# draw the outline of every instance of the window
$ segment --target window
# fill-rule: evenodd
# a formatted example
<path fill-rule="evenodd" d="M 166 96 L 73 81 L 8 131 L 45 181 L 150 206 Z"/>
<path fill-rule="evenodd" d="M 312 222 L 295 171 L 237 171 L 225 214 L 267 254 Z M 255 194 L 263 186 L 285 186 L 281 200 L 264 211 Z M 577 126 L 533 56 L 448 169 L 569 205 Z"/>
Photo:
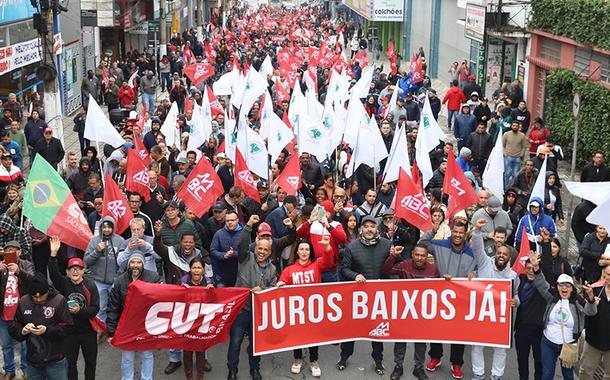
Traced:
<path fill-rule="evenodd" d="M 544 118 L 545 105 L 546 101 L 546 93 L 545 89 L 546 83 L 547 71 L 540 69 L 538 73 L 538 78 L 536 85 L 537 86 L 536 93 L 536 103 L 537 107 L 536 111 L 536 115 L 540 116 Z"/>
<path fill-rule="evenodd" d="M 607 83 L 610 83 L 610 56 L 599 53 L 593 53 L 591 59 L 591 60 L 596 62 L 600 64 L 599 72 L 600 76 L 600 81 Z"/>
<path fill-rule="evenodd" d="M 540 57 L 548 61 L 555 63 L 560 63 L 561 51 L 561 42 L 557 41 L 547 38 L 542 38 L 540 53 Z"/>
<path fill-rule="evenodd" d="M 575 72 L 578 74 L 583 74 L 588 75 L 590 66 L 591 56 L 591 49 L 579 47 L 577 47 L 575 57 Z"/>

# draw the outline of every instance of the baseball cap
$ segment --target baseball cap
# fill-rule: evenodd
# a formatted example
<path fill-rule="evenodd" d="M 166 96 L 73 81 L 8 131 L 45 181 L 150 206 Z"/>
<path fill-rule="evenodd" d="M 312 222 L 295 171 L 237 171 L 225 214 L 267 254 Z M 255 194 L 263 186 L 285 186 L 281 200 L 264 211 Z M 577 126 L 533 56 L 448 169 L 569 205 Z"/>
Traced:
<path fill-rule="evenodd" d="M 272 234 L 271 226 L 268 223 L 264 222 L 260 224 L 257 231 L 257 236 L 269 235 L 273 235 Z"/>
<path fill-rule="evenodd" d="M 39 297 L 49 292 L 49 286 L 47 278 L 41 272 L 37 272 L 32 279 L 29 284 L 30 291 L 30 295 L 34 296 Z"/>
<path fill-rule="evenodd" d="M 330 214 L 334 213 L 334 204 L 329 200 L 325 200 L 320 203 L 320 207 L 321 205 L 325 210 L 327 212 L 332 213 Z"/>
<path fill-rule="evenodd" d="M 225 203 L 221 201 L 218 201 L 213 205 L 212 210 L 215 211 L 219 211 L 227 209 Z"/>
<path fill-rule="evenodd" d="M 219 158 L 223 158 L 223 159 L 227 157 L 225 153 L 223 152 L 219 152 L 221 153 L 218 153 L 216 157 Z"/>
<path fill-rule="evenodd" d="M 179 164 L 187 164 L 188 162 L 187 158 L 185 157 L 181 157 L 176 160 L 176 162 Z"/>
<path fill-rule="evenodd" d="M 261 189 L 266 188 L 264 189 L 268 188 L 268 186 L 267 182 L 263 180 L 259 180 L 257 183 L 257 189 Z"/>
<path fill-rule="evenodd" d="M 488 203 L 488 207 L 494 212 L 499 212 L 501 209 L 502 211 L 502 204 L 499 198 L 495 196 L 491 196 L 489 199 Z"/>
<path fill-rule="evenodd" d="M 12 158 L 12 156 L 10 152 L 5 152 L 3 153 L 2 153 L 1 157 L 4 158 Z"/>
<path fill-rule="evenodd" d="M 383 217 L 390 216 L 394 216 L 395 214 L 394 210 L 390 208 L 389 208 L 385 210 L 383 214 Z"/>
<path fill-rule="evenodd" d="M 67 268 L 70 268 L 76 266 L 83 268 L 84 268 L 84 264 L 83 260 L 77 257 L 73 257 L 75 258 L 71 258 L 68 263 Z"/>
<path fill-rule="evenodd" d="M 48 127 L 47 127 L 45 128 L 44 128 L 43 132 L 44 134 L 48 133 L 52 133 L 53 132 L 52 128 Z"/>
<path fill-rule="evenodd" d="M 574 286 L 574 282 L 571 276 L 568 275 L 564 273 L 565 274 L 561 274 L 557 279 L 557 284 L 564 283 L 568 283 Z"/>
<path fill-rule="evenodd" d="M 21 249 L 21 247 L 20 243 L 14 240 L 9 240 L 4 246 L 4 248 L 12 247 L 14 248 Z"/>
<path fill-rule="evenodd" d="M 364 216 L 361 221 L 361 225 L 362 225 L 367 222 L 371 222 L 377 225 L 377 222 L 375 218 L 369 215 L 365 216 Z"/>

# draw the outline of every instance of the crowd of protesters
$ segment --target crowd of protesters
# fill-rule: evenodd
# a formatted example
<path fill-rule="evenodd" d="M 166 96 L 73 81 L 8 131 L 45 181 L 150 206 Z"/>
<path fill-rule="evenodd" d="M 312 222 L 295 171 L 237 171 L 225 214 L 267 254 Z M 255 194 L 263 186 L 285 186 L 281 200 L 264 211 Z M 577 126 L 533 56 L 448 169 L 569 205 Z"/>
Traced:
<path fill-rule="evenodd" d="M 587 329 L 579 379 L 591 379 L 600 364 L 610 376 L 610 337 L 606 322 L 610 316 L 610 255 L 606 252 L 609 239 L 605 228 L 584 221 L 593 208 L 587 200 L 577 207 L 572 226 L 582 257 L 575 274 L 557 237 L 556 223 L 565 223 L 557 163 L 564 155 L 541 118 L 531 119 L 519 82 L 504 84 L 488 99 L 477 86 L 466 62 L 450 67 L 451 88 L 439 99 L 427 75 L 418 89 L 410 86 L 408 68 L 376 68 L 368 96 L 361 99 L 369 116 L 376 118 L 388 150 L 399 125 L 406 125 L 407 143 L 404 152 L 414 161 L 419 118 L 426 95 L 435 118 L 446 103 L 449 128 L 456 138 L 440 144 L 430 155 L 434 172 L 427 188 L 434 228 L 425 232 L 395 216 L 392 205 L 397 183 L 383 183 L 383 167 L 362 166 L 349 178 L 344 170 L 352 149 L 341 143 L 335 155 L 321 162 L 307 152 L 299 155 L 303 186 L 297 196 L 290 195 L 275 182 L 293 153 L 286 148 L 270 166 L 271 178 L 255 181 L 261 204 L 254 202 L 234 182 L 234 164 L 220 148 L 229 134 L 225 112 L 215 112 L 208 141 L 197 149 L 186 150 L 194 103 L 201 105 L 203 90 L 236 65 L 241 69 L 259 68 L 268 55 L 275 69 L 266 79 L 274 100 L 280 91 L 291 92 L 290 83 L 279 73 L 277 50 L 286 46 L 303 58 L 295 85 L 308 90 L 303 73 L 309 69 L 304 49 L 324 46 L 337 53 L 352 50 L 344 65 L 354 85 L 363 73 L 358 54 L 368 48 L 357 25 L 340 17 L 334 19 L 318 5 L 290 10 L 263 6 L 256 11 L 235 7 L 224 24 L 218 16 L 206 27 L 203 41 L 194 30 L 172 35 L 166 54 L 157 59 L 154 52 L 129 52 L 123 60 L 103 60 L 97 69 L 89 69 L 81 87 L 84 107 L 74 120 L 81 152 L 69 152 L 60 173 L 76 198 L 94 236 L 84 252 L 62 245 L 58 238 L 38 232 L 23 216 L 24 163 L 40 154 L 55 167 L 64 159 L 64 149 L 45 123 L 39 95 L 24 108 L 12 93 L 2 105 L 0 185 L 0 287 L 4 292 L 0 330 L 6 380 L 16 377 L 15 348 L 21 346 L 20 370 L 31 379 L 78 379 L 77 360 L 81 349 L 85 364 L 85 379 L 95 379 L 97 348 L 105 338 L 89 321 L 93 319 L 105 322 L 110 345 L 122 313 L 129 283 L 136 281 L 208 287 L 245 287 L 256 291 L 283 285 L 396 278 L 498 278 L 513 280 L 514 333 L 520 379 L 553 379 L 557 361 L 561 356 L 563 379 L 574 379 L 573 363 L 563 356 L 562 345 L 575 343 Z M 103 175 L 108 172 L 124 191 L 127 150 L 133 148 L 136 133 L 150 154 L 150 198 L 138 193 L 125 193 L 134 218 L 126 231 L 118 235 L 114 218 L 101 216 L 104 202 Z M 83 137 L 89 93 L 110 111 L 120 108 L 140 110 L 142 123 L 133 123 L 122 131 L 126 144 L 116 150 L 107 144 L 100 153 Z M 201 219 L 176 195 L 199 159 L 211 161 L 221 179 L 225 192 Z M 449 151 L 457 151 L 459 163 L 480 198 L 478 203 L 445 221 L 446 199 L 442 191 Z M 215 378 L 222 377 L 219 363 L 209 363 L 204 352 L 168 350 L 165 374 L 171 374 L 183 366 L 186 379 L 200 379 L 215 366 Z M 242 342 L 252 329 L 250 305 L 246 304 L 232 325 L 227 350 L 228 379 L 236 379 Z M 504 145 L 504 199 L 499 198 L 483 187 L 482 175 L 498 135 Z M 418 379 L 428 379 L 442 363 L 443 345 L 416 343 L 412 373 Z M 610 181 L 610 173 L 601 150 L 582 171 L 581 182 Z M 178 105 L 181 144 L 168 146 L 161 130 L 173 101 Z M 195 87 L 182 73 L 186 64 L 205 60 L 214 66 L 216 74 Z M 277 23 L 266 29 L 265 22 L 290 19 L 312 34 L 295 40 L 285 38 L 286 29 Z M 451 344 L 449 360 L 453 378 L 463 378 L 464 345 Z M 474 379 L 486 379 L 483 346 L 472 346 L 470 360 Z M 492 379 L 503 379 L 508 349 L 493 347 Z M 316 69 L 318 100 L 324 102 L 333 69 L 319 65 Z M 532 251 L 520 276 L 511 269 L 522 240 L 529 239 Z M 402 378 L 406 343 L 395 343 L 391 380 Z M 120 378 L 134 379 L 135 351 L 121 351 Z M 343 342 L 337 352 L 336 370 L 346 370 L 355 342 Z M 153 379 L 153 351 L 141 351 L 141 379 Z M 384 375 L 383 342 L 371 342 L 375 373 Z M 251 379 L 262 379 L 259 356 L 253 356 L 251 340 L 248 352 Z M 321 377 L 318 349 L 309 347 L 309 369 L 314 377 Z M 300 374 L 305 366 L 303 350 L 295 350 L 290 372 Z M 248 114 L 248 127 L 260 130 L 259 99 Z M 545 176 L 544 198 L 529 199 L 538 175 Z M 274 101 L 274 111 L 284 119 L 290 107 L 288 100 Z M 231 109 L 228 97 L 218 96 L 220 108 Z M 391 96 L 400 87 L 402 93 L 386 113 Z M 539 172 L 546 156 L 546 173 Z M 531 351 L 535 368 L 528 368 Z"/>

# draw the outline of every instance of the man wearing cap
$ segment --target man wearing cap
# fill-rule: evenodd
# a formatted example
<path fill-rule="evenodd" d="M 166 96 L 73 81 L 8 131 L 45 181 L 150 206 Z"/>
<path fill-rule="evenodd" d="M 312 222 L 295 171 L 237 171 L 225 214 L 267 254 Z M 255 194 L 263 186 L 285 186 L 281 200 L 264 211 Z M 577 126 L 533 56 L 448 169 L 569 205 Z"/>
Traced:
<path fill-rule="evenodd" d="M 480 231 L 484 241 L 484 249 L 488 256 L 493 256 L 495 249 L 495 241 L 494 236 L 496 227 L 502 227 L 506 229 L 506 236 L 510 236 L 512 234 L 513 228 L 510 218 L 507 212 L 502 209 L 502 203 L 499 198 L 493 195 L 489 198 L 487 207 L 483 207 L 474 212 L 471 218 L 470 223 L 474 225 L 478 220 L 483 220 L 487 223 L 481 226 Z"/>
<path fill-rule="evenodd" d="M 474 110 L 481 102 L 479 98 L 479 93 L 475 91 L 476 92 L 472 92 L 467 103 L 470 107 L 470 111 L 472 114 Z"/>
<path fill-rule="evenodd" d="M 20 244 L 13 240 L 6 243 L 3 250 L 0 250 L 0 294 L 4 295 L 4 300 L 0 305 L 0 343 L 2 347 L 4 359 L 3 367 L 5 375 L 4 378 L 9 380 L 15 377 L 16 372 L 14 354 L 14 341 L 9 332 L 9 327 L 17 310 L 20 297 L 27 293 L 28 285 L 34 275 L 34 265 L 29 261 L 19 258 Z M 21 371 L 25 374 L 27 369 L 26 354 L 26 344 L 21 342 L 20 360 L 20 364 Z M 7 260 L 7 256 L 14 256 Z"/>
<path fill-rule="evenodd" d="M 472 94 L 477 93 L 477 95 L 482 93 L 482 89 L 481 86 L 476 83 L 476 76 L 471 74 L 468 78 L 468 82 L 463 86 L 463 91 L 466 98 L 469 99 L 471 98 Z"/>
<path fill-rule="evenodd" d="M 89 320 L 97 315 L 99 311 L 99 294 L 94 281 L 83 278 L 85 270 L 83 260 L 76 257 L 69 259 L 65 276 L 60 273 L 57 256 L 61 243 L 57 236 L 49 237 L 50 245 L 50 257 L 48 267 L 50 277 L 54 286 L 66 299 L 68 303 L 68 310 L 72 317 L 74 324 L 72 334 L 67 335 L 65 345 L 68 364 L 68 379 L 78 379 L 77 363 L 80 349 L 82 350 L 85 363 L 85 380 L 91 380 L 95 379 L 97 352 L 97 333 L 93 330 Z"/>
<path fill-rule="evenodd" d="M 223 201 L 218 201 L 213 204 L 211 211 L 212 211 L 212 216 L 209 217 L 206 222 L 206 226 L 208 230 L 208 232 L 211 237 L 220 229 L 224 227 L 225 222 L 225 216 L 227 209 Z"/>
<path fill-rule="evenodd" d="M 476 127 L 476 117 L 470 113 L 470 105 L 466 104 L 462 104 L 461 112 L 455 116 L 455 121 L 453 133 L 456 138 L 458 142 L 458 150 L 461 150 L 466 144 L 467 140 L 471 133 L 475 131 Z"/>
<path fill-rule="evenodd" d="M 4 152 L 0 157 L 1 162 L 0 169 L 0 197 L 4 197 L 6 187 L 10 184 L 15 184 L 22 187 L 25 183 L 22 172 L 17 166 L 13 164 L 13 160 L 12 155 L 8 152 Z"/>
<path fill-rule="evenodd" d="M 111 289 L 108 304 L 107 332 L 109 337 L 108 342 L 112 345 L 112 338 L 116 331 L 119 320 L 124 309 L 125 301 L 128 291 L 129 284 L 138 280 L 150 283 L 160 283 L 160 278 L 158 273 L 144 269 L 144 258 L 142 254 L 138 253 L 134 253 L 129 258 L 127 271 L 118 276 L 114 281 Z M 136 351 L 131 351 L 121 350 L 121 379 L 134 379 L 134 364 Z M 153 374 L 154 362 L 153 351 L 139 351 L 141 360 L 140 370 L 142 379 L 153 379 Z"/>
<path fill-rule="evenodd" d="M 99 234 L 92 237 L 85 252 L 84 261 L 91 273 L 97 287 L 100 298 L 100 309 L 98 315 L 103 322 L 106 318 L 106 313 L 110 288 L 118 273 L 120 268 L 117 262 L 118 255 L 126 248 L 126 243 L 124 239 L 115 233 L 115 221 L 111 216 L 102 217 L 99 227 Z"/>
<path fill-rule="evenodd" d="M 298 202 L 296 197 L 292 195 L 287 195 L 283 200 L 282 204 L 268 214 L 264 221 L 270 225 L 272 232 L 272 236 L 275 240 L 287 235 L 288 229 L 283 221 L 297 213 Z M 286 263 L 290 254 L 290 247 L 287 247 L 282 250 L 281 255 L 282 258 Z M 279 189 L 277 194 L 281 194 L 284 190 Z M 278 200 L 279 202 L 280 195 L 278 195 Z"/>
<path fill-rule="evenodd" d="M 34 147 L 34 154 L 39 154 L 55 169 L 57 169 L 57 165 L 64 159 L 65 152 L 60 140 L 54 137 L 53 138 L 53 133 L 52 128 L 48 127 L 43 130 L 43 139 L 38 140 Z"/>
<path fill-rule="evenodd" d="M 248 249 L 254 252 L 256 240 L 264 239 L 272 241 L 272 257 L 274 262 L 284 248 L 289 247 L 296 241 L 297 235 L 293 220 L 289 217 L 283 220 L 284 225 L 287 227 L 287 234 L 279 238 L 273 238 L 271 226 L 265 222 L 260 223 L 260 217 L 253 213 L 245 225 L 241 233 L 240 238 L 239 249 Z M 252 231 L 256 228 L 256 238 L 254 242 L 251 241 Z M 258 228 L 253 227 L 258 224 Z"/>
<path fill-rule="evenodd" d="M 386 278 L 383 271 L 383 266 L 389 254 L 393 253 L 401 254 L 405 247 L 393 246 L 389 240 L 380 237 L 376 219 L 369 215 L 362 217 L 359 238 L 351 242 L 345 250 L 340 268 L 342 277 L 350 281 L 355 281 L 359 283 L 364 283 L 368 280 L 373 280 Z M 383 358 L 383 342 L 371 342 L 373 351 L 372 354 L 376 373 L 381 376 L 385 373 L 385 369 L 382 362 Z M 347 360 L 353 354 L 354 348 L 354 341 L 341 343 L 341 350 L 340 359 L 335 367 L 340 371 L 344 371 L 347 366 Z"/>
<path fill-rule="evenodd" d="M 390 208 L 384 212 L 382 220 L 378 227 L 381 237 L 385 238 L 391 241 L 393 245 L 405 247 L 405 253 L 410 253 L 413 247 L 419 241 L 420 230 L 408 223 L 396 219 L 394 210 Z"/>
<path fill-rule="evenodd" d="M 17 241 L 19 244 L 20 249 L 17 253 L 18 256 L 26 260 L 32 261 L 32 239 L 29 232 L 26 229 L 15 224 L 14 220 L 6 214 L 0 215 L 0 246 L 12 240 Z"/>
<path fill-rule="evenodd" d="M 418 103 L 414 99 L 412 91 L 406 94 L 406 101 L 404 105 L 404 108 L 406 112 L 407 122 L 407 126 L 412 127 L 417 127 L 420 117 L 420 111 Z"/>
<path fill-rule="evenodd" d="M 11 139 L 11 135 L 9 131 L 0 131 L 0 135 L 1 145 L 4 149 L 4 150 L 12 155 L 14 164 L 21 169 L 23 169 L 23 158 L 19 144 Z"/>
<path fill-rule="evenodd" d="M 187 178 L 191 171 L 187 158 L 184 155 L 176 160 L 176 163 L 178 167 L 178 169 L 171 174 L 170 183 L 169 181 L 170 188 L 174 188 L 173 184 L 174 180 L 178 175 L 182 175 L 186 178 Z"/>
<path fill-rule="evenodd" d="M 512 251 L 510 246 L 503 245 L 495 249 L 493 257 L 488 257 L 485 253 L 483 240 L 487 235 L 482 229 L 489 225 L 487 218 L 474 219 L 476 212 L 473 218 L 475 227 L 472 235 L 471 244 L 473 254 L 477 263 L 477 275 L 481 278 L 504 279 L 511 280 L 512 286 L 511 307 L 518 307 L 520 302 L 518 292 L 520 280 L 518 276 L 512 269 L 510 264 Z M 475 380 L 485 380 L 485 362 L 483 350 L 483 346 L 477 345 L 471 347 L 472 368 Z M 491 379 L 495 380 L 499 380 L 503 378 L 506 363 L 507 349 L 495 347 L 493 350 L 493 362 L 491 372 Z M 494 199 L 490 198 L 490 206 Z"/>
<path fill-rule="evenodd" d="M 27 377 L 31 379 L 67 379 L 67 367 L 65 355 L 66 350 L 64 346 L 68 335 L 71 331 L 73 323 L 65 298 L 54 289 L 49 287 L 46 276 L 37 272 L 29 284 L 30 294 L 21 297 L 10 330 L 11 335 L 20 342 L 27 341 L 27 358 L 28 364 Z"/>
<path fill-rule="evenodd" d="M 528 204 L 528 212 L 520 219 L 515 236 L 515 247 L 519 249 L 522 239 L 529 239 L 531 249 L 538 251 L 539 244 L 542 239 L 540 235 L 541 228 L 544 228 L 549 231 L 551 237 L 555 237 L 557 232 L 555 224 L 551 216 L 545 214 L 542 209 L 543 205 L 543 201 L 537 197 L 533 197 Z M 526 236 L 522 236 L 523 228 L 525 228 Z"/>
<path fill-rule="evenodd" d="M 461 148 L 459 152 L 459 156 L 457 157 L 456 162 L 464 174 L 465 173 L 472 170 L 471 169 L 472 154 L 471 150 L 465 146 Z"/>

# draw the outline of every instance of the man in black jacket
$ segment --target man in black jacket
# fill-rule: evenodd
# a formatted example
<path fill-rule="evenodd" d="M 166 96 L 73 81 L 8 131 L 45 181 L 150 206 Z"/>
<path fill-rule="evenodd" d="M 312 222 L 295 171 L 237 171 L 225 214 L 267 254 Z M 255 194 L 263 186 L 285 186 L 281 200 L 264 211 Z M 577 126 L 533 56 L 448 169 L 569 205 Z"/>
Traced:
<path fill-rule="evenodd" d="M 115 332 L 124 307 L 129 285 L 132 282 L 138 280 L 151 283 L 160 283 L 160 278 L 158 273 L 144 269 L 144 257 L 141 253 L 137 252 L 129 256 L 128 266 L 128 270 L 116 278 L 111 289 L 109 297 L 106 322 L 107 323 L 108 343 L 112 344 L 112 338 Z M 130 351 L 122 350 L 121 365 L 121 378 L 125 378 L 130 379 L 134 378 L 134 367 L 135 351 Z M 154 364 L 153 351 L 140 351 L 141 359 L 141 374 L 142 378 L 152 378 Z"/>
<path fill-rule="evenodd" d="M 580 182 L 597 182 L 610 181 L 610 170 L 604 163 L 604 151 L 596 151 L 593 155 L 592 162 L 586 165 L 583 169 L 581 173 Z"/>
<path fill-rule="evenodd" d="M 469 135 L 465 146 L 471 150 L 472 154 L 472 165 L 478 168 L 480 173 L 483 173 L 488 159 L 492 149 L 495 143 L 492 139 L 491 135 L 487 132 L 487 122 L 479 122 L 476 130 Z"/>
<path fill-rule="evenodd" d="M 368 215 L 363 217 L 361 226 L 359 239 L 351 242 L 346 249 L 343 258 L 340 268 L 342 275 L 346 280 L 364 283 L 368 280 L 372 280 L 385 278 L 383 270 L 384 263 L 391 251 L 397 250 L 400 255 L 404 247 L 399 246 L 393 247 L 390 241 L 380 237 L 376 220 L 374 217 Z M 382 376 L 385 371 L 382 361 L 383 357 L 383 342 L 371 342 L 373 351 L 372 356 L 375 363 L 375 370 L 378 375 Z M 336 366 L 339 371 L 345 370 L 348 358 L 353 354 L 354 348 L 354 341 L 341 343 L 341 350 L 340 359 Z"/>
<path fill-rule="evenodd" d="M 84 262 L 79 258 L 73 258 L 69 260 L 65 276 L 61 275 L 58 264 L 57 256 L 61 243 L 57 236 L 51 236 L 50 241 L 50 257 L 48 267 L 50 278 L 56 289 L 67 299 L 69 312 L 72 316 L 74 322 L 73 333 L 66 337 L 65 344 L 68 363 L 68 380 L 78 380 L 78 371 L 77 364 L 79 352 L 82 348 L 85 365 L 85 380 L 95 380 L 97 349 L 97 333 L 93 330 L 89 320 L 97 315 L 99 311 L 99 294 L 94 281 L 84 279 Z"/>
<path fill-rule="evenodd" d="M 18 341 L 27 341 L 27 358 L 28 364 L 27 377 L 33 379 L 37 378 L 50 379 L 63 379 L 67 378 L 64 342 L 71 330 L 73 324 L 65 298 L 54 289 L 49 287 L 46 276 L 37 272 L 29 285 L 30 293 L 21 298 L 10 329 L 11 335 Z"/>
<path fill-rule="evenodd" d="M 39 154 L 49 162 L 54 169 L 57 169 L 57 165 L 64 159 L 65 152 L 60 140 L 54 137 L 53 136 L 53 132 L 51 128 L 48 127 L 44 129 L 43 138 L 38 141 L 34 147 L 35 154 Z"/>

